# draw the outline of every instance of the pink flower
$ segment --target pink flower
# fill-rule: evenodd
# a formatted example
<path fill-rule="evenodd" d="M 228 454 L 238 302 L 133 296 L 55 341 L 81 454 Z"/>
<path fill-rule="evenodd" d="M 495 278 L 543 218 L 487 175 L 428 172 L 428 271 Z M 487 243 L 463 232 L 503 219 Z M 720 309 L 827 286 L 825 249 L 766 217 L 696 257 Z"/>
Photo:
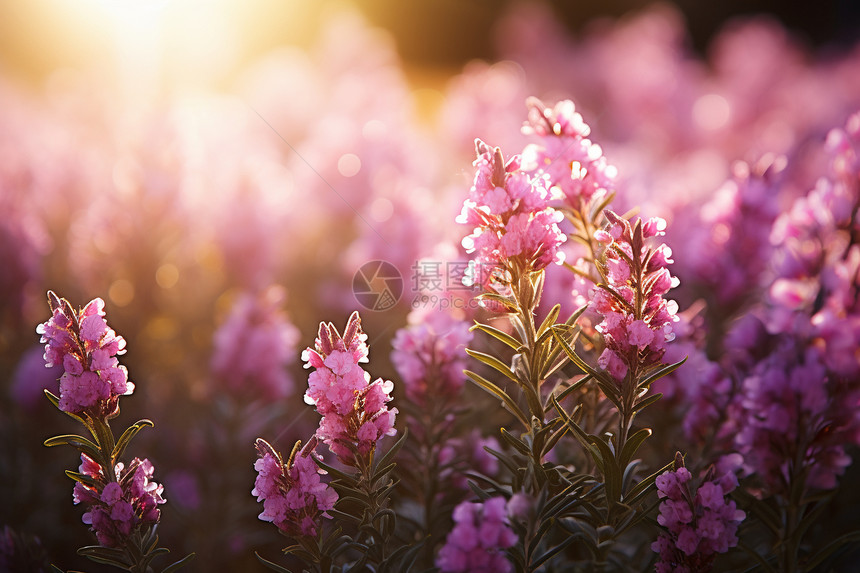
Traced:
<path fill-rule="evenodd" d="M 405 386 L 407 398 L 418 404 L 423 404 L 430 400 L 455 400 L 464 384 L 463 371 L 466 367 L 466 357 L 465 348 L 473 336 L 465 322 L 454 319 L 449 313 L 441 310 L 434 310 L 423 316 L 416 313 L 410 314 L 410 326 L 401 329 L 396 332 L 392 342 L 391 360 Z"/>
<path fill-rule="evenodd" d="M 108 481 L 102 467 L 83 453 L 79 472 L 96 480 L 98 486 L 95 488 L 76 482 L 73 493 L 74 504 L 85 503 L 88 507 L 82 518 L 83 522 L 90 525 L 100 544 L 107 547 L 122 547 L 132 533 L 141 527 L 157 524 L 160 519 L 160 510 L 156 507 L 166 502 L 162 495 L 164 486 L 152 481 L 154 469 L 149 460 L 134 458 L 126 470 L 123 463 L 118 463 L 115 467 L 114 480 Z"/>
<path fill-rule="evenodd" d="M 309 377 L 309 383 L 304 402 L 316 406 L 317 412 L 323 416 L 316 434 L 344 463 L 353 463 L 355 451 L 364 456 L 374 449 L 377 441 L 384 436 L 395 434 L 394 422 L 397 409 L 389 409 L 387 404 L 391 399 L 393 384 L 380 378 L 370 383 L 370 375 L 360 367 L 359 363 L 367 360 L 368 347 L 365 343 L 367 336 L 361 329 L 359 313 L 354 312 L 350 317 L 342 337 L 333 324 L 321 323 L 314 349 L 308 348 L 302 353 L 307 366 L 315 368 Z"/>
<path fill-rule="evenodd" d="M 256 443 L 259 457 L 253 466 L 258 473 L 252 495 L 256 496 L 258 502 L 263 501 L 264 511 L 259 515 L 259 519 L 274 523 L 279 529 L 292 536 L 316 536 L 317 526 L 320 517 L 330 518 L 326 511 L 332 509 L 338 498 L 337 494 L 329 485 L 322 482 L 320 478 L 321 471 L 313 460 L 317 441 L 313 437 L 303 449 L 298 450 L 298 442 L 290 458 L 285 463 L 279 454 L 264 440 L 258 439 Z"/>
<path fill-rule="evenodd" d="M 504 550 L 515 545 L 519 538 L 510 527 L 507 515 L 507 505 L 504 497 L 489 498 L 482 503 L 463 502 L 454 509 L 453 518 L 455 523 L 436 559 L 436 565 L 444 572 L 506 573 L 512 570 L 512 566 L 505 556 Z"/>
<path fill-rule="evenodd" d="M 480 267 L 499 268 L 502 274 L 515 268 L 539 270 L 554 262 L 563 262 L 563 254 L 559 249 L 567 237 L 558 226 L 564 215 L 548 207 L 549 195 L 544 177 L 530 175 L 520 170 L 520 157 L 515 155 L 506 162 L 499 148 L 493 149 L 480 140 L 476 140 L 477 158 L 474 163 L 477 169 L 474 183 L 457 222 L 473 226 L 473 232 L 462 241 L 468 253 L 475 252 L 475 264 Z M 489 286 L 493 281 L 493 273 L 484 273 L 483 286 Z"/>
<path fill-rule="evenodd" d="M 60 379 L 59 408 L 65 411 L 79 414 L 86 412 L 94 416 L 111 415 L 118 407 L 118 396 L 131 394 L 135 386 L 129 381 L 126 368 L 118 363 L 116 356 L 125 353 L 125 340 L 109 328 L 104 318 L 104 302 L 98 298 L 90 302 L 81 310 L 75 311 L 69 302 L 49 291 L 48 296 L 53 315 L 47 322 L 38 325 L 36 332 L 42 335 L 41 342 L 46 344 L 44 357 L 47 366 L 63 365 L 64 372 Z"/>
<path fill-rule="evenodd" d="M 674 339 L 673 323 L 678 321 L 676 302 L 663 299 L 663 295 L 679 283 L 666 268 L 671 251 L 664 244 L 654 249 L 645 245 L 647 227 L 649 236 L 661 235 L 665 222 L 653 220 L 632 224 L 607 209 L 605 213 L 609 223 L 607 234 L 613 238 L 606 246 L 598 260 L 605 282 L 594 288 L 591 304 L 592 308 L 603 316 L 603 321 L 595 329 L 603 335 L 605 348 L 597 363 L 620 383 L 630 371 L 637 376 L 662 363 L 666 343 Z"/>
<path fill-rule="evenodd" d="M 688 470 L 683 466 L 674 471 L 668 471 L 657 477 L 658 496 L 662 500 L 657 522 L 666 529 L 651 546 L 653 551 L 659 553 L 661 561 L 657 565 L 657 571 L 677 571 L 682 570 L 705 573 L 710 571 L 716 553 L 723 553 L 737 544 L 736 530 L 746 514 L 736 508 L 735 502 L 725 499 L 738 483 L 730 469 L 731 477 L 717 475 L 713 467 L 707 473 L 697 491 L 691 487 L 691 476 Z M 676 457 L 676 466 L 684 462 L 679 453 Z"/>
<path fill-rule="evenodd" d="M 267 398 L 280 398 L 293 393 L 293 381 L 287 371 L 287 366 L 293 361 L 299 334 L 282 309 L 287 293 L 281 286 L 272 286 L 259 293 L 243 293 L 236 300 L 227 318 L 215 333 L 211 367 L 219 386 L 239 395 L 261 395 Z"/>

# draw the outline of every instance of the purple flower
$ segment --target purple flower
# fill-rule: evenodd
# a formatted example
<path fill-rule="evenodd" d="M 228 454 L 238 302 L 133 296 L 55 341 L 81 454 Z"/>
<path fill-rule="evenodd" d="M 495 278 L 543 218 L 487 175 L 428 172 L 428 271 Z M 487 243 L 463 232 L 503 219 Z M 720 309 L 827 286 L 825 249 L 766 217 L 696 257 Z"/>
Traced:
<path fill-rule="evenodd" d="M 60 380 L 59 408 L 65 411 L 78 414 L 86 412 L 94 416 L 111 415 L 118 407 L 118 396 L 131 394 L 135 386 L 129 381 L 126 368 L 120 365 L 115 357 L 125 352 L 125 340 L 109 328 L 104 318 L 104 301 L 99 298 L 94 299 L 81 310 L 75 311 L 67 300 L 61 299 L 49 290 L 49 301 L 53 314 L 48 321 L 39 325 L 36 330 L 45 346 L 44 359 L 47 367 L 62 365 L 64 370 Z"/>
<path fill-rule="evenodd" d="M 444 572 L 505 573 L 511 571 L 512 567 L 505 555 L 504 550 L 512 546 L 518 541 L 518 537 L 510 527 L 505 498 L 497 497 L 488 499 L 482 503 L 464 502 L 458 505 L 453 511 L 454 527 L 447 537 L 445 544 L 437 554 L 436 565 Z"/>
<path fill-rule="evenodd" d="M 321 323 L 314 349 L 308 348 L 302 354 L 306 369 L 312 367 L 317 369 L 310 374 L 305 399 L 306 403 L 316 406 L 317 412 L 323 416 L 316 434 L 343 462 L 352 463 L 355 451 L 362 455 L 366 455 L 375 448 L 376 442 L 384 436 L 395 434 L 394 422 L 397 409 L 389 409 L 386 404 L 391 401 L 392 382 L 379 378 L 370 383 L 370 376 L 358 364 L 367 361 L 368 348 L 365 342 L 367 335 L 362 331 L 359 314 L 355 312 L 350 316 L 342 337 L 332 323 Z"/>
<path fill-rule="evenodd" d="M 317 532 L 317 524 L 320 517 L 330 518 L 326 511 L 332 509 L 338 498 L 337 493 L 327 484 L 322 482 L 320 478 L 321 471 L 314 461 L 317 438 L 313 438 L 299 451 L 300 442 L 296 444 L 290 459 L 284 462 L 279 454 L 264 440 L 258 439 L 256 443 L 259 457 L 253 466 L 258 473 L 252 495 L 257 496 L 257 502 L 263 501 L 264 511 L 259 515 L 259 519 L 274 523 L 279 529 L 292 536 L 315 536 Z"/>

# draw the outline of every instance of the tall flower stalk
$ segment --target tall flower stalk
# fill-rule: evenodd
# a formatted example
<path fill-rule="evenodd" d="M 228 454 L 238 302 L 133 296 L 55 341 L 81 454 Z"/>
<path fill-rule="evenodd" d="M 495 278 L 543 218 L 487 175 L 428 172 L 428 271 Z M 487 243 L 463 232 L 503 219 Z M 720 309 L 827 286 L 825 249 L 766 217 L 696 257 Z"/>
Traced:
<path fill-rule="evenodd" d="M 165 503 L 162 486 L 153 481 L 154 469 L 150 460 L 135 458 L 127 465 L 119 460 L 132 439 L 142 428 L 154 425 L 148 419 L 140 420 L 125 430 L 117 440 L 108 421 L 120 415 L 119 398 L 134 391 L 125 367 L 120 365 L 116 356 L 125 353 L 125 340 L 109 327 L 105 321 L 104 302 L 98 297 L 79 310 L 50 290 L 47 297 L 53 317 L 36 327 L 45 346 L 45 366 L 63 365 L 64 372 L 59 380 L 60 397 L 46 390 L 47 397 L 58 409 L 85 426 L 93 439 L 78 435 L 59 435 L 45 441 L 45 446 L 70 445 L 81 453 L 81 464 L 77 472 L 67 470 L 65 474 L 75 481 L 73 497 L 75 503 L 88 507 L 82 518 L 95 535 L 100 545 L 83 547 L 77 552 L 97 562 L 104 563 L 136 573 L 147 573 L 154 558 L 169 551 L 157 546 L 156 528 L 161 516 L 158 506 Z M 192 558 L 192 554 L 163 569 L 166 573 L 175 571 Z"/>

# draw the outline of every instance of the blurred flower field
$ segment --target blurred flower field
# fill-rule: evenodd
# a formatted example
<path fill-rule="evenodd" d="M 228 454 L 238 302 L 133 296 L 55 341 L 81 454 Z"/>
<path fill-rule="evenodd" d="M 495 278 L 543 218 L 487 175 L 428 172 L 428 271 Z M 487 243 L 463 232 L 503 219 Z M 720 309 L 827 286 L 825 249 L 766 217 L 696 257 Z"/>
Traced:
<path fill-rule="evenodd" d="M 263 571 L 267 560 L 294 571 L 854 571 L 860 556 L 856 457 L 860 428 L 860 46 L 815 51 L 769 17 L 747 17 L 724 26 L 702 56 L 692 50 L 681 13 L 663 4 L 593 24 L 577 35 L 564 29 L 545 5 L 513 4 L 494 24 L 495 60 L 471 62 L 421 91 L 387 35 L 350 10 L 333 14 L 309 48 L 282 47 L 250 63 L 225 87 L 131 96 L 125 83 L 71 70 L 59 71 L 40 90 L 0 75 L 0 382 L 7 406 L 0 411 L 0 476 L 7 489 L 0 513 L 0 571 L 113 570 L 76 552 L 117 556 L 158 525 L 158 544 L 172 551 L 153 571 L 194 552 L 186 571 Z M 84 432 L 95 446 L 44 447 L 53 436 Z M 131 425 L 134 442 L 114 442 Z"/>

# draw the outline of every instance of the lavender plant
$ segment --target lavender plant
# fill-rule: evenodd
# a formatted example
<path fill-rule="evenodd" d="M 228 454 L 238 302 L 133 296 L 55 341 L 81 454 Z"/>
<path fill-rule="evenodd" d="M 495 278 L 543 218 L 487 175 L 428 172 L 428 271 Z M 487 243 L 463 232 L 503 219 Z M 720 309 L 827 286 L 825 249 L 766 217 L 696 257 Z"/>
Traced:
<path fill-rule="evenodd" d="M 367 360 L 369 350 L 358 313 L 350 315 L 342 336 L 332 323 L 321 323 L 314 347 L 306 349 L 302 355 L 306 368 L 313 368 L 305 398 L 322 416 L 318 430 L 303 450 L 297 442 L 286 461 L 264 440 L 258 438 L 257 447 L 260 458 L 255 466 L 259 474 L 254 492 L 265 503 L 261 519 L 274 522 L 282 532 L 298 542 L 284 549 L 284 554 L 296 556 L 316 571 L 341 571 L 336 559 L 342 552 L 347 563 L 342 567 L 349 570 L 399 571 L 409 569 L 407 564 L 420 546 L 411 547 L 404 545 L 394 548 L 391 543 L 396 527 L 396 513 L 390 508 L 389 497 L 395 482 L 391 477 L 396 465 L 393 460 L 406 438 L 406 433 L 383 456 L 376 457 L 378 441 L 385 436 L 395 435 L 394 421 L 398 409 L 388 409 L 393 383 L 379 378 L 370 383 L 370 375 L 359 365 Z M 342 469 L 312 457 L 318 442 L 324 442 L 335 456 Z M 316 523 L 318 517 L 338 517 L 338 524 L 327 531 Z M 262 563 L 276 570 L 286 571 L 283 567 L 258 556 Z M 329 473 L 333 480 L 327 485 L 320 482 L 319 473 Z"/>
<path fill-rule="evenodd" d="M 70 445 L 80 452 L 81 462 L 78 472 L 67 470 L 65 474 L 75 482 L 73 496 L 75 504 L 84 504 L 87 510 L 82 519 L 96 536 L 99 545 L 81 547 L 78 553 L 92 560 L 136 573 L 152 572 L 151 561 L 170 550 L 158 546 L 157 526 L 161 515 L 157 506 L 165 503 L 162 486 L 153 480 L 154 468 L 149 460 L 135 457 L 128 465 L 119 461 L 131 441 L 142 428 L 154 426 L 150 420 L 143 419 L 130 426 L 116 439 L 108 421 L 120 415 L 119 398 L 134 392 L 134 384 L 129 381 L 127 369 L 115 357 L 125 352 L 125 340 L 106 324 L 103 300 L 96 298 L 77 312 L 68 301 L 49 291 L 48 300 L 53 317 L 36 327 L 45 346 L 45 366 L 63 365 L 64 371 L 59 381 L 60 397 L 46 390 L 45 395 L 58 409 L 86 427 L 92 438 L 74 434 L 54 436 L 45 441 L 46 446 Z M 163 569 L 164 573 L 176 571 L 194 557 L 193 553 Z"/>

